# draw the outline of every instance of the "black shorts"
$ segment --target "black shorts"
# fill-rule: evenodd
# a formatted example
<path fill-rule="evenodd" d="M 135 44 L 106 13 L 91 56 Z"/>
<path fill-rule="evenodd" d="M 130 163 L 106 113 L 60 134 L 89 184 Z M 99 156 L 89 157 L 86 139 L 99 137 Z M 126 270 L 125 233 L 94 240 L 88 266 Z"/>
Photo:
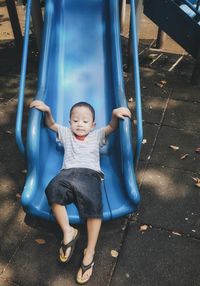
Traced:
<path fill-rule="evenodd" d="M 64 206 L 71 203 L 75 204 L 79 212 L 80 217 L 84 220 L 88 218 L 98 218 L 102 219 L 102 205 L 101 182 L 101 174 L 91 169 L 85 168 L 72 168 L 70 169 L 64 169 L 55 177 L 51 180 L 46 189 L 46 195 L 50 206 L 54 203 L 56 203 Z"/>

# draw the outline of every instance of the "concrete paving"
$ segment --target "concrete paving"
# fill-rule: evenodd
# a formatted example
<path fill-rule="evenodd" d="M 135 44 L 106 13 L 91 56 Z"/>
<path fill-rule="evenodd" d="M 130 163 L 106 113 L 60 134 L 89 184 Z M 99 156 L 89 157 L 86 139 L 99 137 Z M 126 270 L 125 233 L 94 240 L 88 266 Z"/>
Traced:
<path fill-rule="evenodd" d="M 140 50 L 146 50 L 140 54 L 141 70 L 141 83 L 143 107 L 144 135 L 146 142 L 143 147 L 137 173 L 142 199 L 137 212 L 127 217 L 103 224 L 96 252 L 94 273 L 88 285 L 95 286 L 116 286 L 120 285 L 153 286 L 200 286 L 200 213 L 199 209 L 200 201 L 200 189 L 196 187 L 192 177 L 200 177 L 200 155 L 194 151 L 200 146 L 200 121 L 199 117 L 200 103 L 199 87 L 189 85 L 193 65 L 193 61 L 187 54 L 180 63 L 169 73 L 169 68 L 177 58 L 177 50 L 168 52 L 164 60 L 159 63 L 152 63 L 152 51 L 145 48 L 147 37 L 146 28 L 153 24 L 145 22 L 144 28 L 145 32 L 141 41 Z M 67 265 L 61 265 L 58 261 L 57 257 L 61 234 L 57 226 L 50 223 L 26 216 L 20 205 L 20 195 L 23 188 L 26 171 L 26 161 L 17 149 L 14 135 L 18 85 L 20 74 L 20 64 L 14 46 L 9 42 L 6 47 L 2 42 L 0 50 L 0 136 L 1 140 L 0 151 L 0 267 L 0 286 L 43 286 L 47 285 L 52 286 L 76 285 L 75 276 L 82 258 L 82 254 L 86 241 L 86 230 L 81 226 L 81 235 L 71 262 Z M 35 55 L 31 54 L 29 60 L 23 131 L 25 135 L 28 115 L 28 104 L 35 95 L 37 80 L 37 63 Z M 125 73 L 127 96 L 130 109 L 134 112 L 133 85 L 131 74 Z M 120 254 L 115 258 L 111 254 L 112 249 Z M 179 150 L 170 149 L 170 145 L 178 146 Z M 184 154 L 188 154 L 184 159 L 180 159 Z"/>

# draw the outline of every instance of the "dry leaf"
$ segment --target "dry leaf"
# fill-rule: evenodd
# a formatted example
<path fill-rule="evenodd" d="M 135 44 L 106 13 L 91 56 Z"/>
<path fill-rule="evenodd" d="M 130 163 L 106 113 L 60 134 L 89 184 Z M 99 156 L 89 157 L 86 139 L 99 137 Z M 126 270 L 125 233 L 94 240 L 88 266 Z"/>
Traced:
<path fill-rule="evenodd" d="M 168 146 L 175 151 L 179 150 L 179 146 L 172 145 Z"/>
<path fill-rule="evenodd" d="M 195 152 L 199 154 L 200 154 L 200 147 L 199 147 L 195 149 Z"/>
<path fill-rule="evenodd" d="M 114 250 L 111 250 L 111 256 L 115 258 L 117 258 L 119 254 L 118 251 Z"/>
<path fill-rule="evenodd" d="M 146 231 L 147 230 L 149 226 L 147 225 L 141 225 L 139 229 L 139 231 Z"/>
<path fill-rule="evenodd" d="M 155 85 L 161 88 L 168 82 L 165 80 L 160 80 L 159 82 L 155 83 Z"/>
<path fill-rule="evenodd" d="M 21 173 L 26 174 L 27 172 L 27 170 L 25 169 L 21 171 Z"/>
<path fill-rule="evenodd" d="M 19 193 L 17 193 L 16 196 L 16 198 L 21 198 L 21 194 Z"/>
<path fill-rule="evenodd" d="M 192 177 L 192 179 L 196 182 L 195 185 L 196 187 L 200 188 L 200 179 L 196 177 Z"/>
<path fill-rule="evenodd" d="M 147 143 L 147 139 L 143 139 L 142 142 L 142 144 L 146 144 Z"/>
<path fill-rule="evenodd" d="M 142 86 L 142 89 L 147 89 L 147 87 L 146 86 Z"/>
<path fill-rule="evenodd" d="M 164 85 L 165 84 L 168 82 L 165 80 L 160 80 L 160 83 Z"/>
<path fill-rule="evenodd" d="M 43 239 L 42 239 L 38 238 L 40 239 L 35 239 L 35 242 L 41 245 L 45 244 L 47 242 Z"/>
<path fill-rule="evenodd" d="M 200 182 L 200 179 L 196 177 L 192 177 L 192 179 L 196 182 Z"/>
<path fill-rule="evenodd" d="M 177 232 L 173 231 L 172 230 L 172 234 L 179 236 L 181 236 L 181 234 Z"/>
<path fill-rule="evenodd" d="M 13 134 L 13 132 L 9 130 L 6 130 L 5 133 L 8 134 Z"/>
<path fill-rule="evenodd" d="M 196 183 L 195 186 L 199 188 L 200 188 L 200 181 Z"/>
<path fill-rule="evenodd" d="M 186 159 L 189 155 L 188 153 L 186 154 L 185 154 L 179 158 L 182 160 Z"/>

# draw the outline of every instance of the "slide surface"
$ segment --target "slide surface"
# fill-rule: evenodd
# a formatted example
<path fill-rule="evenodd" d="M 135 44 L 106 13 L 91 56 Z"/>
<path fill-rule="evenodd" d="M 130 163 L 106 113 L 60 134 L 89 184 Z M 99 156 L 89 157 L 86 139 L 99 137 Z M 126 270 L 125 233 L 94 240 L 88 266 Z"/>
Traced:
<path fill-rule="evenodd" d="M 69 111 L 74 102 L 85 101 L 91 104 L 96 112 L 96 129 L 109 124 L 113 108 L 126 105 L 126 100 L 124 95 L 123 74 L 121 58 L 120 37 L 118 18 L 117 0 L 47 0 L 46 4 L 43 37 L 38 83 L 38 90 L 36 98 L 42 100 L 51 107 L 52 113 L 57 123 L 69 126 Z M 131 126 L 130 119 L 120 122 L 120 129 L 110 136 L 108 145 L 101 149 L 101 167 L 105 175 L 105 179 L 102 184 L 103 210 L 103 219 L 107 220 L 125 215 L 134 211 L 140 199 L 134 171 Z M 43 114 L 36 110 L 30 110 L 27 138 L 27 151 L 28 172 L 22 198 L 23 207 L 27 213 L 47 219 L 53 220 L 53 216 L 48 205 L 44 190 L 49 182 L 61 170 L 63 155 L 63 148 L 56 140 L 56 135 L 44 126 Z M 67 207 L 71 223 L 79 223 L 80 221 L 76 207 L 72 204 Z"/>

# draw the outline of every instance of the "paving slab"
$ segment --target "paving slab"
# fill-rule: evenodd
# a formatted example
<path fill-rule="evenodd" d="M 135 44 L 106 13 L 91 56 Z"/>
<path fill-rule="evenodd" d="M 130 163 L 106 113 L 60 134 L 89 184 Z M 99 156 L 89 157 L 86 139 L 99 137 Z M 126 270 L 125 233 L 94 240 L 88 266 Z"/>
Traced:
<path fill-rule="evenodd" d="M 151 153 L 153 149 L 154 143 L 155 139 L 156 141 L 156 137 L 158 130 L 159 126 L 157 124 L 153 124 L 145 123 L 143 125 L 143 134 L 144 134 L 143 138 L 144 138 L 141 151 L 140 160 L 141 161 L 146 161 L 148 160 Z"/>
<path fill-rule="evenodd" d="M 0 76 L 0 87 L 1 85 L 0 94 L 0 105 L 2 102 L 6 102 L 10 99 L 18 96 L 19 88 L 20 77 L 19 74 L 8 73 Z M 26 85 L 25 98 L 27 95 L 31 95 L 35 94 L 35 91 L 37 82 L 37 78 L 36 74 L 32 73 L 28 73 L 26 79 Z"/>
<path fill-rule="evenodd" d="M 199 137 L 199 133 L 195 132 L 191 129 L 177 129 L 170 127 L 166 126 L 162 126 L 159 132 L 158 136 L 153 153 L 151 159 L 151 163 L 154 163 L 158 165 L 181 169 L 182 170 L 187 170 L 199 173 L 200 171 L 200 154 L 194 151 L 200 146 Z M 177 147 L 180 149 L 175 150 L 170 147 L 172 145 Z M 184 154 L 187 156 L 183 159 Z"/>
<path fill-rule="evenodd" d="M 162 115 L 164 111 L 166 106 L 167 100 L 166 98 L 149 96 L 146 96 L 142 98 L 142 106 L 143 106 L 142 110 L 142 114 L 144 122 L 153 123 L 158 123 L 161 121 Z M 135 114 L 135 110 L 136 106 L 135 107 L 135 102 L 129 102 L 128 107 L 129 105 L 130 110 Z"/>
<path fill-rule="evenodd" d="M 31 231 L 11 261 L 1 277 L 19 285 L 27 286 L 43 285 L 41 286 L 49 285 L 53 286 L 72 285 L 77 285 L 75 281 L 75 277 L 82 259 L 83 250 L 86 243 L 86 233 L 81 226 L 81 235 L 78 241 L 74 255 L 71 261 L 66 265 L 60 264 L 57 259 L 59 246 L 61 237 L 58 237 L 58 233 L 48 233 L 45 229 L 41 230 L 33 229 Z M 123 235 L 124 224 L 124 220 L 120 219 L 109 223 L 104 223 L 99 239 L 95 257 L 95 261 L 94 274 L 90 281 L 87 285 L 91 285 L 106 286 L 109 279 L 110 273 L 117 259 L 111 256 L 111 250 L 116 250 L 117 252 L 120 248 Z M 35 239 L 42 239 L 46 242 L 43 244 L 38 244 Z"/>
<path fill-rule="evenodd" d="M 171 92 L 173 88 L 172 89 L 171 78 L 167 73 L 163 71 L 155 70 L 151 68 L 140 67 L 140 71 L 141 85 L 141 90 L 142 98 L 151 96 L 156 97 L 160 97 L 167 98 Z M 131 74 L 127 74 L 127 77 L 125 78 L 126 84 L 126 93 L 129 97 L 133 97 L 134 87 L 134 83 L 133 78 Z"/>
<path fill-rule="evenodd" d="M 192 130 L 194 132 L 200 132 L 200 118 L 199 113 L 200 107 L 200 103 L 196 102 L 190 102 L 178 100 L 171 99 L 169 102 L 165 116 L 163 124 L 174 127 L 180 129 L 188 130 Z"/>
<path fill-rule="evenodd" d="M 131 286 L 135 285 L 140 286 L 186 286 L 199 286 L 200 276 L 199 258 L 200 254 L 200 241 L 198 240 L 180 237 L 165 231 L 150 228 L 143 232 L 140 232 L 137 225 L 131 224 L 128 229 L 127 235 L 125 239 L 121 250 L 116 268 L 111 282 L 111 286 L 118 286 L 122 285 Z"/>
<path fill-rule="evenodd" d="M 200 201 L 200 193 L 199 188 L 195 187 L 192 177 L 196 177 L 196 173 L 183 171 L 179 169 L 175 169 L 149 164 L 149 165 L 145 173 L 143 183 L 141 189 L 141 203 L 138 212 L 138 218 L 141 222 L 158 227 L 175 231 L 186 235 L 200 238 L 200 219 L 199 217 L 200 213 L 199 209 Z"/>
<path fill-rule="evenodd" d="M 189 83 L 188 83 L 183 80 L 181 82 L 176 84 L 176 86 L 174 86 L 173 92 L 171 98 L 174 99 L 182 100 L 187 101 L 200 102 L 199 86 L 193 86 Z"/>

